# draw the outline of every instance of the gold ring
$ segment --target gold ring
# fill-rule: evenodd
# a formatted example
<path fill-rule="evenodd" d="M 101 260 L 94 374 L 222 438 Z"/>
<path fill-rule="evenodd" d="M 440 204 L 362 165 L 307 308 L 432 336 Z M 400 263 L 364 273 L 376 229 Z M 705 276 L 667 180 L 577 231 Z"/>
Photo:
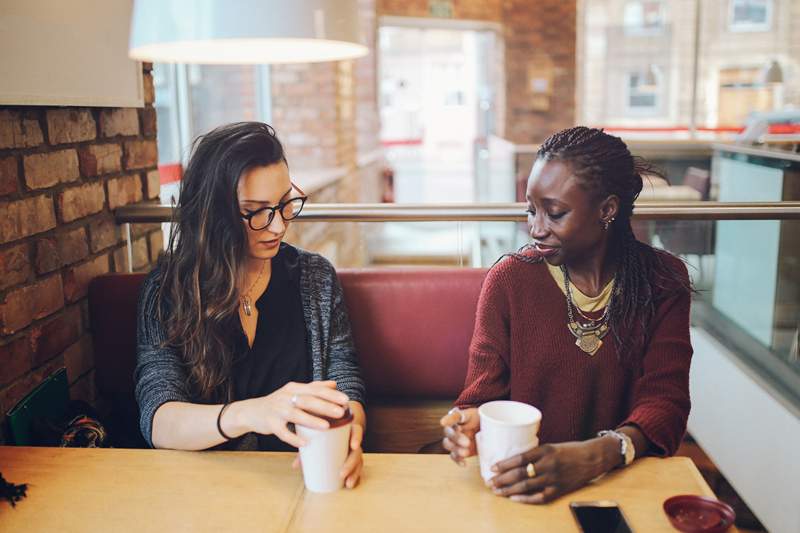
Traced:
<path fill-rule="evenodd" d="M 526 471 L 528 478 L 532 478 L 536 476 L 536 473 L 534 465 L 532 462 L 529 462 L 526 467 Z"/>
<path fill-rule="evenodd" d="M 456 425 L 462 425 L 466 422 L 466 418 L 465 414 L 460 408 L 456 407 L 453 407 L 448 413 L 448 415 L 455 413 L 459 413 L 459 420 Z"/>

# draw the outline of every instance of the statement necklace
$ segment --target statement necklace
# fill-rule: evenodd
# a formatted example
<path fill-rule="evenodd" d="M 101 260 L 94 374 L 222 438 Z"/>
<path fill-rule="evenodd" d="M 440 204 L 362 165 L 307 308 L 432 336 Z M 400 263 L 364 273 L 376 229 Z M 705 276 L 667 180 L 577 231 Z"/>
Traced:
<path fill-rule="evenodd" d="M 267 260 L 265 260 L 259 273 L 256 279 L 247 291 L 241 296 L 241 300 L 244 313 L 248 316 L 252 316 L 252 303 L 249 295 L 261 278 L 266 268 Z"/>
<path fill-rule="evenodd" d="M 564 277 L 564 281 L 567 304 L 568 318 L 569 318 L 568 327 L 569 331 L 576 339 L 575 345 L 588 355 L 592 356 L 599 350 L 603 343 L 603 339 L 609 330 L 608 323 L 612 304 L 614 299 L 615 287 L 612 287 L 612 292 L 608 303 L 602 316 L 597 319 L 592 319 L 583 314 L 578 306 L 575 305 L 570 284 L 569 274 L 565 265 L 561 265 L 561 270 Z M 582 321 L 575 319 L 573 308 L 575 310 Z"/>

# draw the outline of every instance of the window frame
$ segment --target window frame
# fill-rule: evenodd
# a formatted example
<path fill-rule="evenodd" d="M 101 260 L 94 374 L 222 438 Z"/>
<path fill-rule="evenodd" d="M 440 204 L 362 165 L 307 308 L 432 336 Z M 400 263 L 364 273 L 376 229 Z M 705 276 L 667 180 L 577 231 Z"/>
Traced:
<path fill-rule="evenodd" d="M 624 35 L 635 36 L 640 36 L 659 35 L 665 32 L 666 26 L 666 8 L 664 0 L 627 0 L 623 6 L 623 12 L 622 16 L 623 24 L 622 23 Z M 644 26 L 632 26 L 625 23 L 625 14 L 629 7 L 634 4 L 638 4 L 643 7 L 645 2 L 650 3 L 657 3 L 659 7 L 659 25 L 650 27 Z"/>
<path fill-rule="evenodd" d="M 652 65 L 641 69 L 629 70 L 625 72 L 624 78 L 625 88 L 625 96 L 624 107 L 626 115 L 633 117 L 659 117 L 662 113 L 663 94 L 664 84 L 664 77 L 661 68 L 657 65 Z M 631 106 L 631 98 L 633 95 L 633 90 L 631 86 L 631 79 L 633 75 L 643 77 L 647 68 L 652 68 L 656 79 L 656 84 L 653 90 L 654 101 L 654 105 L 645 107 L 637 106 Z"/>
<path fill-rule="evenodd" d="M 743 22 L 736 22 L 734 19 L 737 2 L 752 2 L 755 0 L 729 0 L 728 5 L 728 12 L 727 29 L 731 32 L 766 32 L 771 31 L 773 18 L 774 0 L 764 0 L 766 9 L 765 22 L 761 23 Z"/>

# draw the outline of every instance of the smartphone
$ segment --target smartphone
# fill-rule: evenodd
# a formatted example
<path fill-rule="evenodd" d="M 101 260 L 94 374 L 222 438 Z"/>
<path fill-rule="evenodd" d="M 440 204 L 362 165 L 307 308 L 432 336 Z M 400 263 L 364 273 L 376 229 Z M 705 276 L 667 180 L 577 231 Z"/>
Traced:
<path fill-rule="evenodd" d="M 570 502 L 570 508 L 583 533 L 633 533 L 628 524 L 617 503 L 613 501 L 605 500 L 600 501 L 574 502 Z"/>

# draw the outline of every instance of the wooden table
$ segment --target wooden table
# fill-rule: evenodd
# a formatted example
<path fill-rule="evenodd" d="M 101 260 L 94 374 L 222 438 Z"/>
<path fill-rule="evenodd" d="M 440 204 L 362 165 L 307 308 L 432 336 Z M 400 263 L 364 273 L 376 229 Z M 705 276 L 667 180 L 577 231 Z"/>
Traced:
<path fill-rule="evenodd" d="M 29 483 L 28 496 L 13 508 L 6 502 L 0 503 L 0 531 L 131 531 L 186 532 L 215 531 L 315 532 L 468 531 L 493 532 L 578 531 L 567 504 L 574 500 L 616 499 L 636 532 L 673 531 L 660 507 L 666 498 L 680 493 L 714 496 L 689 458 L 642 459 L 627 469 L 607 475 L 590 486 L 543 506 L 523 505 L 494 495 L 482 484 L 474 458 L 465 469 L 457 467 L 444 455 L 366 454 L 363 483 L 355 490 L 322 495 L 305 492 L 300 473 L 290 467 L 295 454 L 247 452 L 195 452 L 0 447 L 0 471 L 10 482 Z"/>

